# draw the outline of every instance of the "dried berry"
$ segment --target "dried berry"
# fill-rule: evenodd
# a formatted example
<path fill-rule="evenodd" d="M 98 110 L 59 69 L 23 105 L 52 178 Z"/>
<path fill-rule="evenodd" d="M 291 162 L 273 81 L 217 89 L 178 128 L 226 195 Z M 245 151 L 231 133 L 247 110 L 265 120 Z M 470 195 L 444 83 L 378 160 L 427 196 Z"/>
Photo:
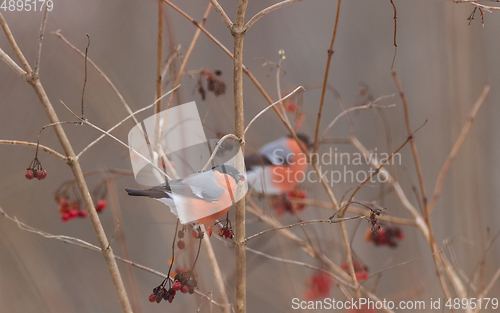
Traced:
<path fill-rule="evenodd" d="M 28 168 L 25 174 L 25 176 L 28 180 L 32 180 L 35 176 L 34 177 L 34 173 L 32 169 Z"/>
<path fill-rule="evenodd" d="M 233 236 L 233 232 L 231 228 L 227 229 L 224 235 L 225 237 L 225 239 L 230 238 L 234 237 Z"/>
<path fill-rule="evenodd" d="M 61 220 L 64 222 L 66 222 L 70 220 L 70 218 L 71 218 L 69 213 L 67 211 L 65 214 L 64 212 L 61 216 Z"/>
<path fill-rule="evenodd" d="M 199 234 L 198 231 L 194 230 L 192 232 L 192 236 L 194 239 L 198 239 Z"/>
<path fill-rule="evenodd" d="M 95 208 L 98 213 L 104 210 L 107 206 L 107 201 L 104 199 L 100 199 L 95 206 Z"/>
<path fill-rule="evenodd" d="M 186 245 L 184 241 L 183 240 L 179 240 L 177 243 L 178 248 L 180 249 L 184 249 Z"/>
<path fill-rule="evenodd" d="M 156 300 L 156 295 L 152 293 L 152 294 L 149 295 L 148 300 L 151 302 L 155 302 Z"/>
<path fill-rule="evenodd" d="M 39 170 L 35 172 L 35 175 L 38 180 L 42 180 L 46 178 L 47 174 L 45 170 Z"/>
<path fill-rule="evenodd" d="M 181 292 L 185 294 L 189 292 L 189 286 L 185 285 L 184 284 L 181 288 Z"/>
<path fill-rule="evenodd" d="M 179 291 L 180 290 L 182 286 L 180 282 L 177 282 L 172 285 L 172 289 L 175 291 Z"/>
<path fill-rule="evenodd" d="M 178 236 L 180 239 L 184 238 L 184 233 L 182 230 L 178 232 Z"/>

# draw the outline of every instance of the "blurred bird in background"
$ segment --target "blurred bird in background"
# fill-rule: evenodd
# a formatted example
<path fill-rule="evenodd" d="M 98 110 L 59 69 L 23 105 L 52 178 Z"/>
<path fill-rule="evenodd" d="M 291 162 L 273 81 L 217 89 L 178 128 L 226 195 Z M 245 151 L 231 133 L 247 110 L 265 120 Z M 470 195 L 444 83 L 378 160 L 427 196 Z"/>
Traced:
<path fill-rule="evenodd" d="M 307 166 L 307 157 L 302 151 L 296 140 L 290 135 L 288 135 L 265 145 L 255 154 L 245 157 L 245 163 L 247 174 L 248 183 L 251 185 L 253 190 L 259 193 L 273 195 L 285 193 L 294 189 L 296 185 L 304 179 L 305 173 Z M 311 146 L 311 142 L 308 136 L 299 132 L 297 136 L 300 140 L 306 153 Z"/>

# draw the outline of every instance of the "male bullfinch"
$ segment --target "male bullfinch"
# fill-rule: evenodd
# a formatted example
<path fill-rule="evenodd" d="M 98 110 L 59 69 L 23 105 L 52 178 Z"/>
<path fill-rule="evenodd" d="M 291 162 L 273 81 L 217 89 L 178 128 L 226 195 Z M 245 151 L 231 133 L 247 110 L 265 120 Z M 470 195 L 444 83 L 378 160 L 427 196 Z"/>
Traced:
<path fill-rule="evenodd" d="M 206 172 L 196 173 L 180 179 L 171 180 L 147 190 L 139 190 L 125 189 L 130 196 L 146 196 L 160 201 L 170 207 L 171 211 L 179 218 L 182 224 L 204 224 L 213 222 L 225 215 L 233 203 L 239 181 L 245 181 L 245 176 L 232 166 L 228 165 L 219 165 Z"/>
<path fill-rule="evenodd" d="M 297 141 L 290 135 L 264 145 L 256 154 L 245 157 L 245 162 L 247 173 L 248 182 L 257 193 L 274 194 L 281 194 L 294 189 L 298 182 L 303 180 L 307 166 L 307 158 L 300 148 Z M 296 134 L 303 146 L 307 154 L 311 144 L 309 137 L 304 134 Z"/>

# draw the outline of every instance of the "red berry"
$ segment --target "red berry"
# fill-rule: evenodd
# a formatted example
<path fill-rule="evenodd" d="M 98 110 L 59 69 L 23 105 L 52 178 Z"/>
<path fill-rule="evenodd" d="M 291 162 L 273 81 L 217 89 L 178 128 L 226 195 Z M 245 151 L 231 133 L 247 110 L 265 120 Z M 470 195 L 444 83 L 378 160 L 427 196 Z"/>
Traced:
<path fill-rule="evenodd" d="M 88 215 L 86 211 L 84 210 L 79 210 L 78 212 L 78 216 L 82 218 L 86 218 Z"/>
<path fill-rule="evenodd" d="M 71 210 L 69 211 L 68 212 L 68 213 L 71 219 L 76 218 L 79 214 L 77 210 Z"/>
<path fill-rule="evenodd" d="M 225 239 L 230 238 L 232 238 L 233 234 L 233 233 L 232 229 L 227 229 L 224 235 L 225 237 Z"/>
<path fill-rule="evenodd" d="M 369 276 L 368 272 L 364 271 L 360 271 L 362 272 L 357 272 L 356 274 L 356 278 L 358 281 L 362 281 L 366 280 Z"/>
<path fill-rule="evenodd" d="M 207 229 L 208 235 L 208 237 L 211 237 L 212 233 L 212 227 L 208 227 Z"/>
<path fill-rule="evenodd" d="M 189 292 L 189 286 L 185 285 L 184 284 L 181 288 L 181 292 L 184 293 L 184 294 Z"/>
<path fill-rule="evenodd" d="M 178 248 L 180 249 L 184 249 L 186 245 L 184 241 L 183 240 L 179 240 L 177 243 Z"/>
<path fill-rule="evenodd" d="M 181 283 L 179 282 L 177 282 L 173 284 L 172 287 L 173 290 L 176 291 L 180 290 L 182 287 Z"/>
<path fill-rule="evenodd" d="M 192 233 L 192 235 L 194 239 L 198 239 L 199 233 L 195 230 L 193 230 Z"/>
<path fill-rule="evenodd" d="M 99 212 L 103 211 L 107 206 L 107 201 L 104 199 L 99 199 L 95 207 L 96 211 Z"/>
<path fill-rule="evenodd" d="M 25 172 L 25 176 L 28 180 L 32 180 L 34 177 L 34 173 L 32 169 L 27 169 L 26 174 Z"/>
<path fill-rule="evenodd" d="M 35 175 L 38 180 L 42 180 L 42 179 L 46 178 L 47 174 L 45 170 L 38 170 Z"/>
<path fill-rule="evenodd" d="M 154 295 L 153 293 L 149 295 L 148 300 L 151 302 L 156 302 L 156 295 Z"/>
<path fill-rule="evenodd" d="M 67 222 L 71 217 L 70 218 L 70 213 L 66 212 L 67 213 L 63 213 L 61 216 L 62 221 Z"/>

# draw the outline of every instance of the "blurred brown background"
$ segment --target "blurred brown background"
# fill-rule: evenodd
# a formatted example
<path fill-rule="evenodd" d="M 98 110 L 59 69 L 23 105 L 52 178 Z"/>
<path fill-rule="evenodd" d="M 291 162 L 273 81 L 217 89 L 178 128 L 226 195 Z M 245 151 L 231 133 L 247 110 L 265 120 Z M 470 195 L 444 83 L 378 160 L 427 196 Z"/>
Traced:
<path fill-rule="evenodd" d="M 450 250 L 442 241 L 449 240 L 461 269 L 468 276 L 480 260 L 490 238 L 499 231 L 500 168 L 496 162 L 500 149 L 498 134 L 500 66 L 498 61 L 500 13 L 485 13 L 483 28 L 478 14 L 469 27 L 467 18 L 474 8 L 469 5 L 434 0 L 396 1 L 398 20 L 397 39 L 398 47 L 395 65 L 409 101 L 411 121 L 414 128 L 429 120 L 416 138 L 428 195 L 432 192 L 437 176 L 485 82 L 491 82 L 492 88 L 446 178 L 442 195 L 431 218 L 436 240 L 449 256 Z M 75 111 L 79 111 L 84 73 L 84 60 L 50 32 L 58 30 L 82 51 L 87 43 L 85 32 L 91 36 L 89 57 L 102 68 L 134 110 L 153 102 L 155 93 L 157 23 L 157 1 L 100 1 L 54 0 L 54 11 L 49 13 L 42 54 L 40 78 L 61 120 L 72 120 L 72 116 L 58 101 L 63 101 Z M 20 230 L 15 223 L 0 217 L 0 312 L 121 312 L 104 260 L 100 254 Z M 322 81 L 337 5 L 337 1 L 309 0 L 289 6 L 263 17 L 246 34 L 244 46 L 244 62 L 273 98 L 277 99 L 275 70 L 261 66 L 265 61 L 278 62 L 278 50 L 284 49 L 287 57 L 283 64 L 282 89 L 284 94 L 299 85 L 307 85 Z M 348 106 L 355 105 L 362 84 L 366 84 L 374 97 L 397 93 L 391 74 L 393 53 L 393 10 L 389 1 L 350 0 L 342 2 L 338 35 L 334 48 L 329 83 L 337 89 Z M 32 226 L 51 233 L 77 237 L 97 244 L 90 221 L 81 219 L 62 223 L 52 194 L 63 181 L 73 178 L 69 168 L 58 159 L 43 152 L 39 158 L 49 175 L 44 181 L 28 181 L 22 176 L 34 155 L 32 147 L 0 145 L 0 205 L 7 213 Z M 355 253 L 374 272 L 413 258 L 428 256 L 384 273 L 375 291 L 379 297 L 397 300 L 426 300 L 442 297 L 430 251 L 417 229 L 403 226 L 406 238 L 397 249 L 373 246 L 362 239 L 367 225 L 362 221 L 352 242 Z M 123 219 L 119 227 L 124 230 L 131 260 L 166 273 L 175 220 L 165 207 L 152 200 L 128 199 L 122 189 L 139 185 L 129 176 L 116 181 Z M 302 298 L 311 270 L 262 258 L 248 253 L 248 312 L 290 312 L 292 297 Z M 39 130 L 48 120 L 32 88 L 0 62 L 0 139 L 36 141 Z M 195 91 L 196 79 L 187 76 L 182 79 L 181 103 L 196 100 L 201 116 L 210 108 L 207 123 L 210 129 L 225 133 L 233 131 L 231 81 L 232 61 L 202 33 L 186 70 L 221 69 L 229 91 L 216 99 L 211 93 L 204 102 Z M 127 115 L 116 95 L 90 66 L 85 101 L 87 119 L 103 128 L 109 128 Z M 195 312 L 202 303 L 202 312 L 208 312 L 208 305 L 197 296 L 179 296 L 173 303 L 150 304 L 146 298 L 161 278 L 134 268 L 142 312 Z M 27 59 L 33 63 L 42 12 L 2 12 Z M 80 159 L 84 171 L 107 168 L 130 169 L 128 150 L 105 138 Z M 367 148 L 388 151 L 384 127 L 376 111 L 363 111 L 353 116 L 357 135 Z M 277 256 L 319 265 L 308 257 L 295 245 L 275 233 L 270 233 L 250 243 L 249 247 Z M 247 135 L 247 150 L 251 151 L 287 133 L 274 113 L 269 111 L 256 122 Z M 180 44 L 184 54 L 196 29 L 192 24 L 165 5 L 171 28 L 165 35 L 165 59 L 170 47 Z M 327 255 L 340 264 L 344 257 L 338 229 L 335 225 L 317 225 L 310 228 Z M 213 237 L 213 243 L 225 277 L 230 297 L 234 298 L 234 253 L 230 247 Z M 383 103 L 397 103 L 396 107 L 387 110 L 394 148 L 407 139 L 401 100 L 395 97 Z M 410 200 L 418 206 L 410 184 L 418 183 L 409 146 L 402 149 L 403 165 L 397 168 L 397 176 Z M 249 80 L 244 80 L 245 112 L 247 122 L 268 104 Z M 315 90 L 304 94 L 305 121 L 303 131 L 312 135 L 321 91 Z M 84 126 L 64 126 L 77 152 L 100 134 Z M 205 25 L 223 44 L 232 50 L 232 38 L 217 14 L 213 11 Z M 216 289 L 203 249 L 198 266 L 202 292 Z M 487 283 L 500 264 L 500 245 L 497 241 L 486 258 L 485 277 Z M 201 18 L 209 1 L 175 1 L 179 6 L 197 20 Z M 332 94 L 327 92 L 322 127 L 326 126 L 341 110 Z M 392 192 L 383 199 L 389 215 L 410 217 Z M 110 239 L 115 229 L 111 211 L 107 209 L 99 216 Z M 327 218 L 332 211 L 310 207 L 302 215 L 302 219 Z M 53 131 L 49 129 L 42 132 L 42 143 L 62 152 Z M 325 192 L 319 184 L 305 184 L 311 198 L 326 200 Z M 249 1 L 247 19 L 271 3 L 267 1 Z M 248 214 L 247 234 L 269 228 Z M 341 138 L 347 136 L 347 122 L 343 120 L 329 133 L 331 137 Z M 230 17 L 234 17 L 237 1 L 222 0 L 221 4 Z M 123 140 L 133 125 L 130 121 L 114 133 Z M 377 195 L 379 188 L 371 188 L 357 195 L 369 200 Z M 0 47 L 15 59 L 3 32 L 0 36 Z M 352 185 L 332 186 L 338 198 Z M 337 145 L 340 151 L 355 152 L 353 146 Z M 284 224 L 294 223 L 295 218 L 288 216 L 279 219 Z M 500 294 L 498 282 L 489 296 Z M 348 225 L 352 235 L 356 226 L 355 222 Z M 206 129 L 208 137 L 214 138 L 216 134 Z M 336 288 L 331 296 L 342 297 Z M 121 255 L 117 245 L 113 242 L 115 253 Z M 90 178 L 90 189 L 98 178 Z"/>

